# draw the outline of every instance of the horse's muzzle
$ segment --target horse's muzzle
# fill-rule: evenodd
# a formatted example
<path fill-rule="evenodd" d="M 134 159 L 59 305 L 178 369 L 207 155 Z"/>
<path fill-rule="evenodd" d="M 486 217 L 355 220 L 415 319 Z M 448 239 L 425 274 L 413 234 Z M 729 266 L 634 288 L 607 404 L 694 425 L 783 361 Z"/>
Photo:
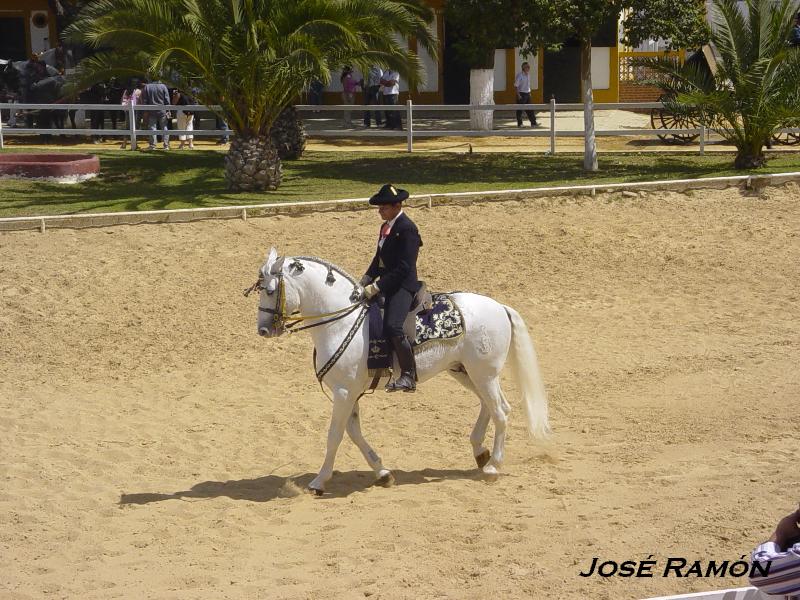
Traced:
<path fill-rule="evenodd" d="M 262 327 L 258 329 L 258 334 L 263 337 L 270 337 L 272 336 L 272 332 L 266 327 Z"/>

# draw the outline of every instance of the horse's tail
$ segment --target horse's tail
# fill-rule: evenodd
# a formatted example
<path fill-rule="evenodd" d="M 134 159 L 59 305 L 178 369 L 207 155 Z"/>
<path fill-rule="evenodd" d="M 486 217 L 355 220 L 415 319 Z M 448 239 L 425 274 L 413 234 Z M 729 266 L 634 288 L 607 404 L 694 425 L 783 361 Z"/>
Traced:
<path fill-rule="evenodd" d="M 550 427 L 548 421 L 548 408 L 546 392 L 539 368 L 535 348 L 524 321 L 518 312 L 511 307 L 503 306 L 512 324 L 512 338 L 511 353 L 513 374 L 522 395 L 529 432 L 534 438 L 545 439 L 550 435 Z"/>

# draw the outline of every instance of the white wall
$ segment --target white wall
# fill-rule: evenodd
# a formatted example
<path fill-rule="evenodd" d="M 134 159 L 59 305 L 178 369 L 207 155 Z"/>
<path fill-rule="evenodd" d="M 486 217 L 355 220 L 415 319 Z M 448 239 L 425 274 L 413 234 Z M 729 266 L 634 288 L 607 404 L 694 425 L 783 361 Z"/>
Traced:
<path fill-rule="evenodd" d="M 591 70 L 592 84 L 593 89 L 601 90 L 610 88 L 610 80 L 611 74 L 610 70 L 611 64 L 610 65 L 611 48 L 607 47 L 591 47 L 591 58 L 592 66 Z"/>
<path fill-rule="evenodd" d="M 36 15 L 43 15 L 47 17 L 46 22 L 49 22 L 48 12 L 44 11 L 32 11 L 29 22 L 29 29 L 31 48 L 31 53 L 41 53 L 51 48 L 51 44 L 49 38 L 50 30 L 47 24 L 43 27 L 36 27 L 33 22 Z"/>
<path fill-rule="evenodd" d="M 418 45 L 418 53 L 423 65 L 423 80 L 418 87 L 418 91 L 423 92 L 438 92 L 439 75 L 438 70 L 438 62 L 433 59 L 424 48 Z M 438 45 L 438 39 L 436 36 L 438 29 L 438 22 L 439 16 L 436 15 L 433 22 L 428 27 L 435 39 L 435 45 Z"/>

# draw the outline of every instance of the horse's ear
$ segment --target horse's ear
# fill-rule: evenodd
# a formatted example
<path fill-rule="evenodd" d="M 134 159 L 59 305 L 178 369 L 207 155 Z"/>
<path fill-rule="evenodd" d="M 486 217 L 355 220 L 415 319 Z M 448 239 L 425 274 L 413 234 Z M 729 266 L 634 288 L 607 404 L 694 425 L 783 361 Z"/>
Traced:
<path fill-rule="evenodd" d="M 265 273 L 270 273 L 271 268 L 278 256 L 277 251 L 274 247 L 271 247 L 268 253 L 265 264 L 263 269 Z"/>
<path fill-rule="evenodd" d="M 270 269 L 270 273 L 275 274 L 276 274 L 280 273 L 283 267 L 283 265 L 285 261 L 285 257 L 280 257 L 280 258 L 276 260 Z"/>

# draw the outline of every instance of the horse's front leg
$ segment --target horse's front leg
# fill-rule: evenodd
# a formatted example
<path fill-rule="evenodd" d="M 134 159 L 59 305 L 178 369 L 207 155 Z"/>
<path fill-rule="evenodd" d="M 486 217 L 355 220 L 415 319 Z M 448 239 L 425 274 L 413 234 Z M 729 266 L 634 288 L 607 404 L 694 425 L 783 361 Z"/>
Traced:
<path fill-rule="evenodd" d="M 392 486 L 395 482 L 394 477 L 391 472 L 383 466 L 380 458 L 367 442 L 362 434 L 360 422 L 358 401 L 356 402 L 347 423 L 347 432 L 351 439 L 362 453 L 367 462 L 376 474 L 376 479 L 375 484 L 386 487 Z"/>
<path fill-rule="evenodd" d="M 319 496 L 323 494 L 326 484 L 332 476 L 335 457 L 343 436 L 348 419 L 352 413 L 357 396 L 342 388 L 338 388 L 334 391 L 333 400 L 332 415 L 328 433 L 326 454 L 325 459 L 318 475 L 308 486 L 308 490 Z"/>

